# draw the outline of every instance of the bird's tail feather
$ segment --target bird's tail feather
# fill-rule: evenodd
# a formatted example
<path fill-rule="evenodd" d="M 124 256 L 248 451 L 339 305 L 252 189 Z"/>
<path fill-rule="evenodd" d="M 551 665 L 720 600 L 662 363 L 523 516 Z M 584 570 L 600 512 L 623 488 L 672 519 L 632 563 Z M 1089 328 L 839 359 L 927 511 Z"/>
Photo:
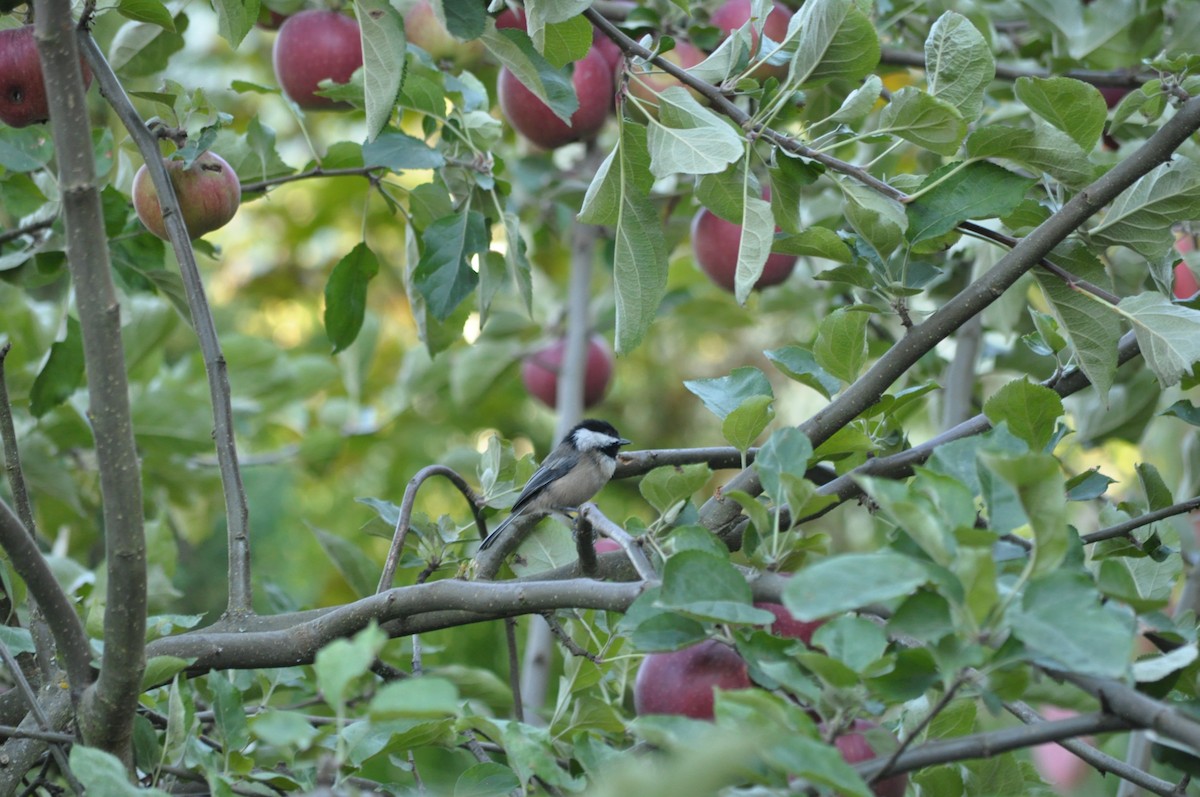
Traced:
<path fill-rule="evenodd" d="M 485 550 L 495 543 L 502 533 L 508 526 L 520 513 L 515 513 L 510 515 L 492 530 L 482 541 L 479 547 L 479 551 Z"/>

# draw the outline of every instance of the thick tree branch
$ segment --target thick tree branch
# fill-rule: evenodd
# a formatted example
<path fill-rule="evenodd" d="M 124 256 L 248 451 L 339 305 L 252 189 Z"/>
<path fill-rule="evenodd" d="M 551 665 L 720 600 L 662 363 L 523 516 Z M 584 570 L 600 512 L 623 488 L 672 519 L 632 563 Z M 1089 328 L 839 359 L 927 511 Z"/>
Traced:
<path fill-rule="evenodd" d="M 144 160 L 163 209 L 164 222 L 179 266 L 192 319 L 206 368 L 214 419 L 214 438 L 224 493 L 228 534 L 229 561 L 228 612 L 234 615 L 245 615 L 252 611 L 249 523 L 249 512 L 237 456 L 231 398 L 226 364 L 177 198 L 161 157 L 157 137 L 147 129 L 96 43 L 87 31 L 79 31 L 79 39 L 101 91 L 137 145 Z"/>
<path fill-rule="evenodd" d="M 46 739 L 38 738 L 39 722 L 31 713 L 18 726 L 21 735 L 12 737 L 0 747 L 0 756 L 6 763 L 0 767 L 0 794 L 15 795 L 24 775 L 36 765 L 45 752 L 49 743 Z M 73 715 L 73 703 L 69 691 L 52 683 L 42 690 L 40 699 L 47 725 L 52 729 L 59 730 L 68 727 Z"/>
<path fill-rule="evenodd" d="M 86 742 L 131 762 L 132 727 L 143 668 L 146 607 L 146 555 L 143 522 L 141 471 L 133 433 L 126 368 L 120 329 L 120 307 L 114 286 L 93 155 L 80 63 L 69 0 L 36 0 L 35 38 L 44 73 L 63 204 L 68 256 L 82 332 L 89 396 L 89 417 L 94 437 L 102 498 L 108 597 L 104 621 L 105 645 L 99 678 L 85 693 L 78 718 Z"/>
<path fill-rule="evenodd" d="M 1108 712 L 1127 721 L 1133 726 L 1147 728 L 1189 746 L 1196 751 L 1200 751 L 1200 724 L 1160 701 L 1139 692 L 1135 689 L 1115 680 L 1047 668 L 1043 668 L 1051 677 L 1068 682 L 1096 698 Z"/>
<path fill-rule="evenodd" d="M 241 622 L 226 622 L 214 627 L 156 640 L 148 646 L 149 656 L 171 655 L 197 659 L 189 669 L 194 672 L 206 672 L 210 669 L 272 667 L 311 663 L 318 649 L 331 641 L 354 634 L 375 619 L 394 637 L 445 627 L 565 608 L 588 608 L 623 612 L 649 584 L 645 582 L 607 583 L 584 579 L 560 581 L 491 582 L 448 580 L 392 589 L 334 609 L 301 613 L 280 618 L 246 618 Z"/>

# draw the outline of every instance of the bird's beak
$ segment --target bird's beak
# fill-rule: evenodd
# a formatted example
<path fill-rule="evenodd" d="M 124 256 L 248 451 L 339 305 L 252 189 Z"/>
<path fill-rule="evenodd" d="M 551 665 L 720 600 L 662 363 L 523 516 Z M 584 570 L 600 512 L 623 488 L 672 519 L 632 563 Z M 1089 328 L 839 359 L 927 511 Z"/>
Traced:
<path fill-rule="evenodd" d="M 625 445 L 629 445 L 633 442 L 629 440 L 624 438 L 619 438 L 619 445 L 623 446 Z"/>

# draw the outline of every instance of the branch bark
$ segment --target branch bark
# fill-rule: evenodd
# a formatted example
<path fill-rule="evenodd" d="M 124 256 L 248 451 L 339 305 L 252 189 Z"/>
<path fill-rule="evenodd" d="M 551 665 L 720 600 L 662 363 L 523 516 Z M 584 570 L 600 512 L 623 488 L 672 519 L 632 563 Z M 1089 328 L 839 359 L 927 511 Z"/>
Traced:
<path fill-rule="evenodd" d="M 44 73 L 63 204 L 68 258 L 82 331 L 89 395 L 89 418 L 93 429 L 102 496 L 108 593 L 104 624 L 106 641 L 99 678 L 84 694 L 78 718 L 86 742 L 132 762 L 132 729 L 144 664 L 146 601 L 146 556 L 143 522 L 141 471 L 133 434 L 126 368 L 121 338 L 119 305 L 112 278 L 98 184 L 96 180 L 83 82 L 69 0 L 36 0 L 35 38 Z"/>

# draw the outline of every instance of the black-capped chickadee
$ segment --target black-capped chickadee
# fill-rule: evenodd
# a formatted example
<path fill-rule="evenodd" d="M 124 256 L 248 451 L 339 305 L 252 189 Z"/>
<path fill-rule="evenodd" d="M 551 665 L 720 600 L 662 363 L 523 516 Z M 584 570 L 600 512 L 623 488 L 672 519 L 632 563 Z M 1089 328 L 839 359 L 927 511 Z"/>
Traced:
<path fill-rule="evenodd" d="M 481 551 L 491 546 L 514 519 L 526 513 L 534 512 L 543 514 L 575 509 L 598 493 L 614 474 L 619 448 L 632 442 L 620 436 L 612 425 L 602 420 L 587 419 L 574 426 L 528 481 L 512 508 L 511 514 L 484 539 L 479 547 Z"/>

